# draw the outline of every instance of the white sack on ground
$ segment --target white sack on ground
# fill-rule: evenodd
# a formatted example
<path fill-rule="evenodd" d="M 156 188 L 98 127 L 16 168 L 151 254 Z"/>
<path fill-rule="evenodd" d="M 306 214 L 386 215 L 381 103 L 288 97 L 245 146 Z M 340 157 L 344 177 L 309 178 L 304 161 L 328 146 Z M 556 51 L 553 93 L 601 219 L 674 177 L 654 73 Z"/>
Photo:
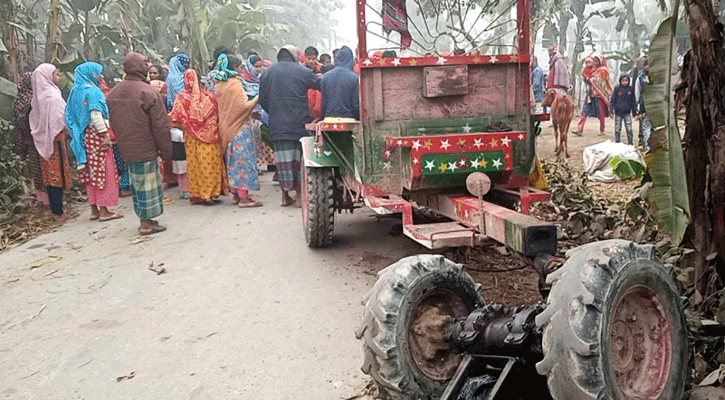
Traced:
<path fill-rule="evenodd" d="M 613 169 L 608 163 L 616 157 L 623 159 L 635 160 L 644 164 L 644 161 L 638 152 L 633 146 L 622 143 L 616 143 L 609 140 L 604 142 L 586 147 L 583 152 L 583 160 L 585 169 L 588 175 L 589 179 L 598 181 L 611 182 L 621 180 L 613 173 Z"/>

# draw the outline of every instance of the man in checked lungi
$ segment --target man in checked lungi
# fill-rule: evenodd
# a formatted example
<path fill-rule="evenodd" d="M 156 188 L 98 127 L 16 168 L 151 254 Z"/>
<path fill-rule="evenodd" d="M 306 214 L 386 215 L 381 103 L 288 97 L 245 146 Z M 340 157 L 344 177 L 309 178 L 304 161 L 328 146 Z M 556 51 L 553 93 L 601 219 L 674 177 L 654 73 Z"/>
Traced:
<path fill-rule="evenodd" d="M 157 159 L 160 155 L 165 162 L 172 159 L 172 147 L 170 131 L 170 125 L 162 96 L 146 80 L 147 74 L 150 64 L 145 56 L 137 53 L 128 53 L 124 62 L 125 80 L 114 87 L 108 95 L 107 100 L 111 124 L 114 128 L 121 154 L 128 164 L 135 214 L 140 218 L 140 226 L 138 230 L 141 235 L 147 235 L 165 231 L 166 227 L 160 225 L 153 219 L 163 214 L 163 200 L 162 183 Z"/>

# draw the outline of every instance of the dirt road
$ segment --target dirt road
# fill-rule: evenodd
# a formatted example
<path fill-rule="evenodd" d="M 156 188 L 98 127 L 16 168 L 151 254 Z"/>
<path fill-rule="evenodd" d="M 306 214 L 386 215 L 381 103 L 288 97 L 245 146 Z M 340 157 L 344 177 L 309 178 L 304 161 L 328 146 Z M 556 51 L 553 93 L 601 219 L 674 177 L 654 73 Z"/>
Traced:
<path fill-rule="evenodd" d="M 419 252 L 420 248 L 405 237 L 389 235 L 398 219 L 375 220 L 368 211 L 338 217 L 335 245 L 326 250 L 312 251 L 304 243 L 299 210 L 278 207 L 278 187 L 271 182 L 271 174 L 264 174 L 259 199 L 266 202 L 264 208 L 243 210 L 231 206 L 228 200 L 214 206 L 192 206 L 178 199 L 160 219 L 170 230 L 143 240 L 136 234 L 137 222 L 129 199 L 121 199 L 123 219 L 105 223 L 89 220 L 86 213 L 56 232 L 40 237 L 0 256 L 0 393 L 0 398 L 13 399 L 341 399 L 356 393 L 367 381 L 360 371 L 361 345 L 352 334 L 361 317 L 360 297 L 374 281 L 374 273 L 401 257 Z M 148 269 L 150 263 L 162 264 L 167 272 L 158 276 Z M 178 198 L 174 188 L 166 196 Z"/>

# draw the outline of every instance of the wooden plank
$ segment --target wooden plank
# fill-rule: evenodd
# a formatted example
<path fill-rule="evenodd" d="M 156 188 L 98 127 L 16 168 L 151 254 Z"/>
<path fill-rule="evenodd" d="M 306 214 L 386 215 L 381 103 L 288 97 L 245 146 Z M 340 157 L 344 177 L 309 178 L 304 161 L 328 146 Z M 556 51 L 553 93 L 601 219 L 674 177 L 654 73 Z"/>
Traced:
<path fill-rule="evenodd" d="M 383 121 L 385 117 L 384 114 L 383 86 L 382 73 L 382 69 L 374 69 L 373 72 L 373 78 L 372 82 L 373 88 L 373 108 L 374 106 L 373 119 L 376 121 Z"/>
<path fill-rule="evenodd" d="M 427 98 L 450 96 L 458 96 L 468 94 L 468 65 L 457 65 L 455 66 L 425 67 L 423 70 L 424 77 L 423 96 Z"/>

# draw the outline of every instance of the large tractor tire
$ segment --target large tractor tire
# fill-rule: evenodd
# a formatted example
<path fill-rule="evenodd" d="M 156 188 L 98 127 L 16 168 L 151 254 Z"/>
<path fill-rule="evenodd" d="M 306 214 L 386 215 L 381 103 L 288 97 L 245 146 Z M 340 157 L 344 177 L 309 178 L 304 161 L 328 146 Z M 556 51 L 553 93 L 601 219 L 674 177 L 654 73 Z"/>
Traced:
<path fill-rule="evenodd" d="M 481 285 L 475 283 L 465 271 L 463 265 L 454 263 L 439 255 L 421 255 L 402 259 L 379 272 L 376 284 L 361 300 L 365 308 L 363 322 L 356 332 L 357 338 L 363 340 L 364 358 L 362 371 L 374 379 L 383 398 L 392 400 L 405 399 L 438 399 L 455 372 L 462 359 L 443 338 L 443 330 L 452 318 L 464 317 L 482 304 Z"/>
<path fill-rule="evenodd" d="M 306 239 L 308 246 L 312 248 L 320 248 L 325 247 L 331 244 L 334 225 L 334 176 L 332 168 L 312 168 L 303 166 L 302 193 L 302 197 L 303 225 Z"/>
<path fill-rule="evenodd" d="M 638 245 L 625 240 L 609 240 L 589 244 L 570 250 L 563 267 L 548 277 L 547 282 L 553 285 L 545 309 L 536 319 L 537 326 L 543 327 L 543 343 L 544 359 L 536 365 L 538 372 L 546 376 L 551 395 L 555 400 L 652 399 L 682 399 L 688 370 L 688 341 L 682 303 L 672 278 L 673 267 L 663 265 L 657 257 L 653 246 Z"/>

